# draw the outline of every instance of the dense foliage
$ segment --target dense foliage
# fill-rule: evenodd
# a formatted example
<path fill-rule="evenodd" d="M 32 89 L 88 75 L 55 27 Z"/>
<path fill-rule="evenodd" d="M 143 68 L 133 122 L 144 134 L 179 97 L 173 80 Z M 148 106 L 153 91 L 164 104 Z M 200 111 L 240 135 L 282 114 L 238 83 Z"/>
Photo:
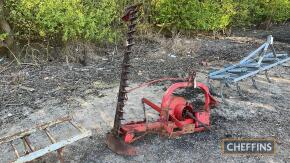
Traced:
<path fill-rule="evenodd" d="M 274 23 L 280 23 L 290 18 L 290 1 L 288 0 L 238 0 L 238 2 L 236 2 L 236 9 L 237 13 L 235 17 L 233 22 L 237 25 L 242 26 L 246 26 L 258 24 L 265 22 Z"/>
<path fill-rule="evenodd" d="M 154 13 L 153 15 L 155 23 L 159 24 L 165 27 L 180 29 L 191 30 L 204 30 L 206 31 L 223 29 L 229 25 L 233 16 L 235 13 L 233 2 L 233 0 L 225 0 L 220 2 L 216 0 L 208 0 L 204 1 L 196 0 L 182 0 L 178 1 L 172 0 L 156 0 L 154 4 Z"/>
<path fill-rule="evenodd" d="M 49 38 L 50 39 L 56 38 L 57 39 L 61 38 L 64 41 L 77 39 L 81 39 L 97 41 L 105 40 L 112 41 L 117 33 L 112 28 L 112 23 L 116 18 L 116 3 L 111 0 L 88 1 L 76 0 L 7 0 L 6 5 L 8 12 L 8 20 L 17 32 L 18 36 L 22 38 L 33 39 Z"/>
<path fill-rule="evenodd" d="M 5 0 L 5 12 L 7 20 L 13 28 L 16 38 L 28 40 L 60 40 L 63 42 L 74 40 L 97 41 L 113 41 L 116 37 L 118 33 L 118 24 L 120 26 L 119 17 L 125 5 L 132 2 L 127 0 L 34 0 Z M 216 31 L 223 30 L 232 26 L 248 26 L 260 24 L 265 22 L 280 23 L 290 18 L 290 0 L 177 0 L 143 0 L 144 6 L 144 19 L 147 23 L 160 26 L 172 30 L 181 30 L 190 31 L 194 30 L 211 31 Z M 0 40 L 5 38 L 7 34 L 0 34 Z"/>
<path fill-rule="evenodd" d="M 168 28 L 175 29 L 198 30 L 212 31 L 221 30 L 231 26 L 246 26 L 255 25 L 266 22 L 279 23 L 285 21 L 290 18 L 290 0 L 181 0 L 177 1 L 173 0 L 154 0 L 152 4 L 154 11 L 153 15 L 155 23 Z"/>

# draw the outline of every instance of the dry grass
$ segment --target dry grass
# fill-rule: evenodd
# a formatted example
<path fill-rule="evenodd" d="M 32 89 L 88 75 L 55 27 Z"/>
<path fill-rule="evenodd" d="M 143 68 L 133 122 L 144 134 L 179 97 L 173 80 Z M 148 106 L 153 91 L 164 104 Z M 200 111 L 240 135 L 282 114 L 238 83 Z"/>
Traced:
<path fill-rule="evenodd" d="M 147 40 L 151 40 L 156 42 L 160 44 L 160 47 L 159 52 L 161 52 L 161 54 L 169 55 L 171 54 L 181 56 L 185 56 L 189 55 L 194 56 L 200 48 L 201 47 L 201 43 L 199 40 L 191 38 L 187 38 L 179 34 L 174 35 L 172 38 L 167 38 L 161 35 L 153 33 L 147 33 L 146 36 L 144 36 Z"/>

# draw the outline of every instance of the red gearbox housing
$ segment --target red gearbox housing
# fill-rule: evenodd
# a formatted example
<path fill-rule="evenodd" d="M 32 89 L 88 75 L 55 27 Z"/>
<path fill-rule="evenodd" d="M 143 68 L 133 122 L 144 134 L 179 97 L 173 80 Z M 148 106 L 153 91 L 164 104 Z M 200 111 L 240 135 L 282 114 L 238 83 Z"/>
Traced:
<path fill-rule="evenodd" d="M 161 106 L 157 105 L 145 98 L 141 99 L 143 103 L 149 106 L 158 112 L 160 116 L 156 122 L 149 122 L 143 121 L 133 122 L 122 124 L 119 132 L 121 136 L 125 143 L 131 143 L 138 139 L 142 136 L 148 133 L 152 132 L 161 134 L 170 137 L 176 137 L 185 134 L 202 131 L 206 130 L 210 128 L 210 107 L 217 105 L 217 101 L 211 96 L 208 88 L 205 84 L 197 82 L 179 82 L 170 86 L 165 93 L 162 100 Z M 176 96 L 173 94 L 176 90 L 182 88 L 192 88 L 194 89 L 199 88 L 203 94 L 204 101 L 202 106 L 198 105 L 195 106 L 194 103 L 188 102 L 185 98 L 180 96 Z"/>

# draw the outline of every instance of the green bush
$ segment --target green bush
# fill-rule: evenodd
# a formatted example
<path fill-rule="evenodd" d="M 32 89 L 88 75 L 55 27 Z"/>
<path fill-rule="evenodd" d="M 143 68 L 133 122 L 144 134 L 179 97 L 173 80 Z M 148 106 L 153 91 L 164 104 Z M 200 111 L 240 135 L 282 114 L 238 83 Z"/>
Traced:
<path fill-rule="evenodd" d="M 248 26 L 262 23 L 266 21 L 269 21 L 273 23 L 280 23 L 290 18 L 290 1 L 288 0 L 240 0 L 236 2 L 236 8 L 237 14 L 234 19 L 235 25 L 242 26 Z"/>
<path fill-rule="evenodd" d="M 173 0 L 153 0 L 152 5 L 154 9 L 153 14 L 152 12 L 154 22 L 160 26 L 174 30 L 194 30 L 213 31 L 222 30 L 228 27 L 233 26 L 248 26 L 262 23 L 268 21 L 274 23 L 279 23 L 285 21 L 290 18 L 290 0 L 181 0 L 177 1 Z"/>
<path fill-rule="evenodd" d="M 257 2 L 259 2 L 257 6 L 258 6 L 259 10 L 257 10 L 258 12 L 253 11 L 254 15 L 253 16 L 261 20 L 261 21 L 265 21 L 269 20 L 273 22 L 282 22 L 290 18 L 290 1 L 288 0 L 260 0 Z"/>
<path fill-rule="evenodd" d="M 222 1 L 212 0 L 206 0 L 202 1 L 196 0 L 182 0 L 178 1 L 172 0 L 156 0 L 155 3 L 153 16 L 156 23 L 168 28 L 172 29 L 195 30 L 200 30 L 211 31 L 220 30 L 226 28 L 231 22 L 231 20 L 235 13 L 234 9 L 233 0 L 226 0 Z"/>
<path fill-rule="evenodd" d="M 0 33 L 0 41 L 3 41 L 7 38 L 8 34 L 9 33 Z"/>
<path fill-rule="evenodd" d="M 116 33 L 111 26 L 116 18 L 116 5 L 115 1 L 109 0 L 99 0 L 98 2 L 86 0 L 24 0 L 6 0 L 6 8 L 9 10 L 8 19 L 18 34 L 22 39 L 43 39 L 43 38 L 56 40 L 61 38 L 64 41 L 79 39 L 82 39 L 96 41 L 112 41 L 115 37 Z"/>
<path fill-rule="evenodd" d="M 116 24 L 120 26 L 119 17 L 123 12 L 123 8 L 129 3 L 134 3 L 128 0 L 99 0 L 95 1 L 89 0 L 5 0 L 5 7 L 7 19 L 13 28 L 16 39 L 27 40 L 49 40 L 65 42 L 74 40 L 91 41 L 101 42 L 106 41 L 112 42 L 118 35 Z M 266 21 L 277 23 L 282 22 L 290 18 L 290 0 L 177 0 L 145 0 L 144 9 L 144 13 L 141 18 L 152 24 L 175 31 L 190 31 L 194 30 L 211 31 L 216 31 L 223 30 L 232 26 L 248 26 L 262 23 Z M 0 40 L 4 38 L 5 34 L 0 34 Z"/>

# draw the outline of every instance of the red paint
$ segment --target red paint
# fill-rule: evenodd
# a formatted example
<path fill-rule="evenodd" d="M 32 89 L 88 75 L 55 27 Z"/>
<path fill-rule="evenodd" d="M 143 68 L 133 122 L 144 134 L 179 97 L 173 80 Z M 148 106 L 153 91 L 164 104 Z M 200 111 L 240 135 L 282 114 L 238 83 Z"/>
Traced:
<path fill-rule="evenodd" d="M 189 133 L 198 132 L 206 130 L 206 128 L 190 117 L 186 117 L 183 113 L 187 110 L 195 115 L 195 118 L 204 124 L 210 127 L 210 106 L 216 105 L 217 101 L 210 95 L 208 87 L 205 84 L 197 82 L 195 85 L 203 91 L 205 100 L 204 98 L 205 103 L 204 108 L 201 112 L 194 112 L 195 108 L 192 104 L 187 102 L 183 97 L 174 96 L 173 93 L 176 90 L 181 88 L 192 87 L 194 84 L 187 82 L 180 82 L 174 84 L 170 86 L 164 94 L 161 105 L 160 107 L 152 102 L 145 98 L 142 98 L 142 102 L 155 110 L 160 114 L 160 118 L 155 121 L 157 122 L 151 122 L 145 123 L 144 121 L 134 122 L 129 123 L 121 125 L 120 133 L 126 143 L 131 143 L 139 138 L 144 134 L 152 132 L 156 132 L 165 135 L 169 137 L 174 137 Z"/>

